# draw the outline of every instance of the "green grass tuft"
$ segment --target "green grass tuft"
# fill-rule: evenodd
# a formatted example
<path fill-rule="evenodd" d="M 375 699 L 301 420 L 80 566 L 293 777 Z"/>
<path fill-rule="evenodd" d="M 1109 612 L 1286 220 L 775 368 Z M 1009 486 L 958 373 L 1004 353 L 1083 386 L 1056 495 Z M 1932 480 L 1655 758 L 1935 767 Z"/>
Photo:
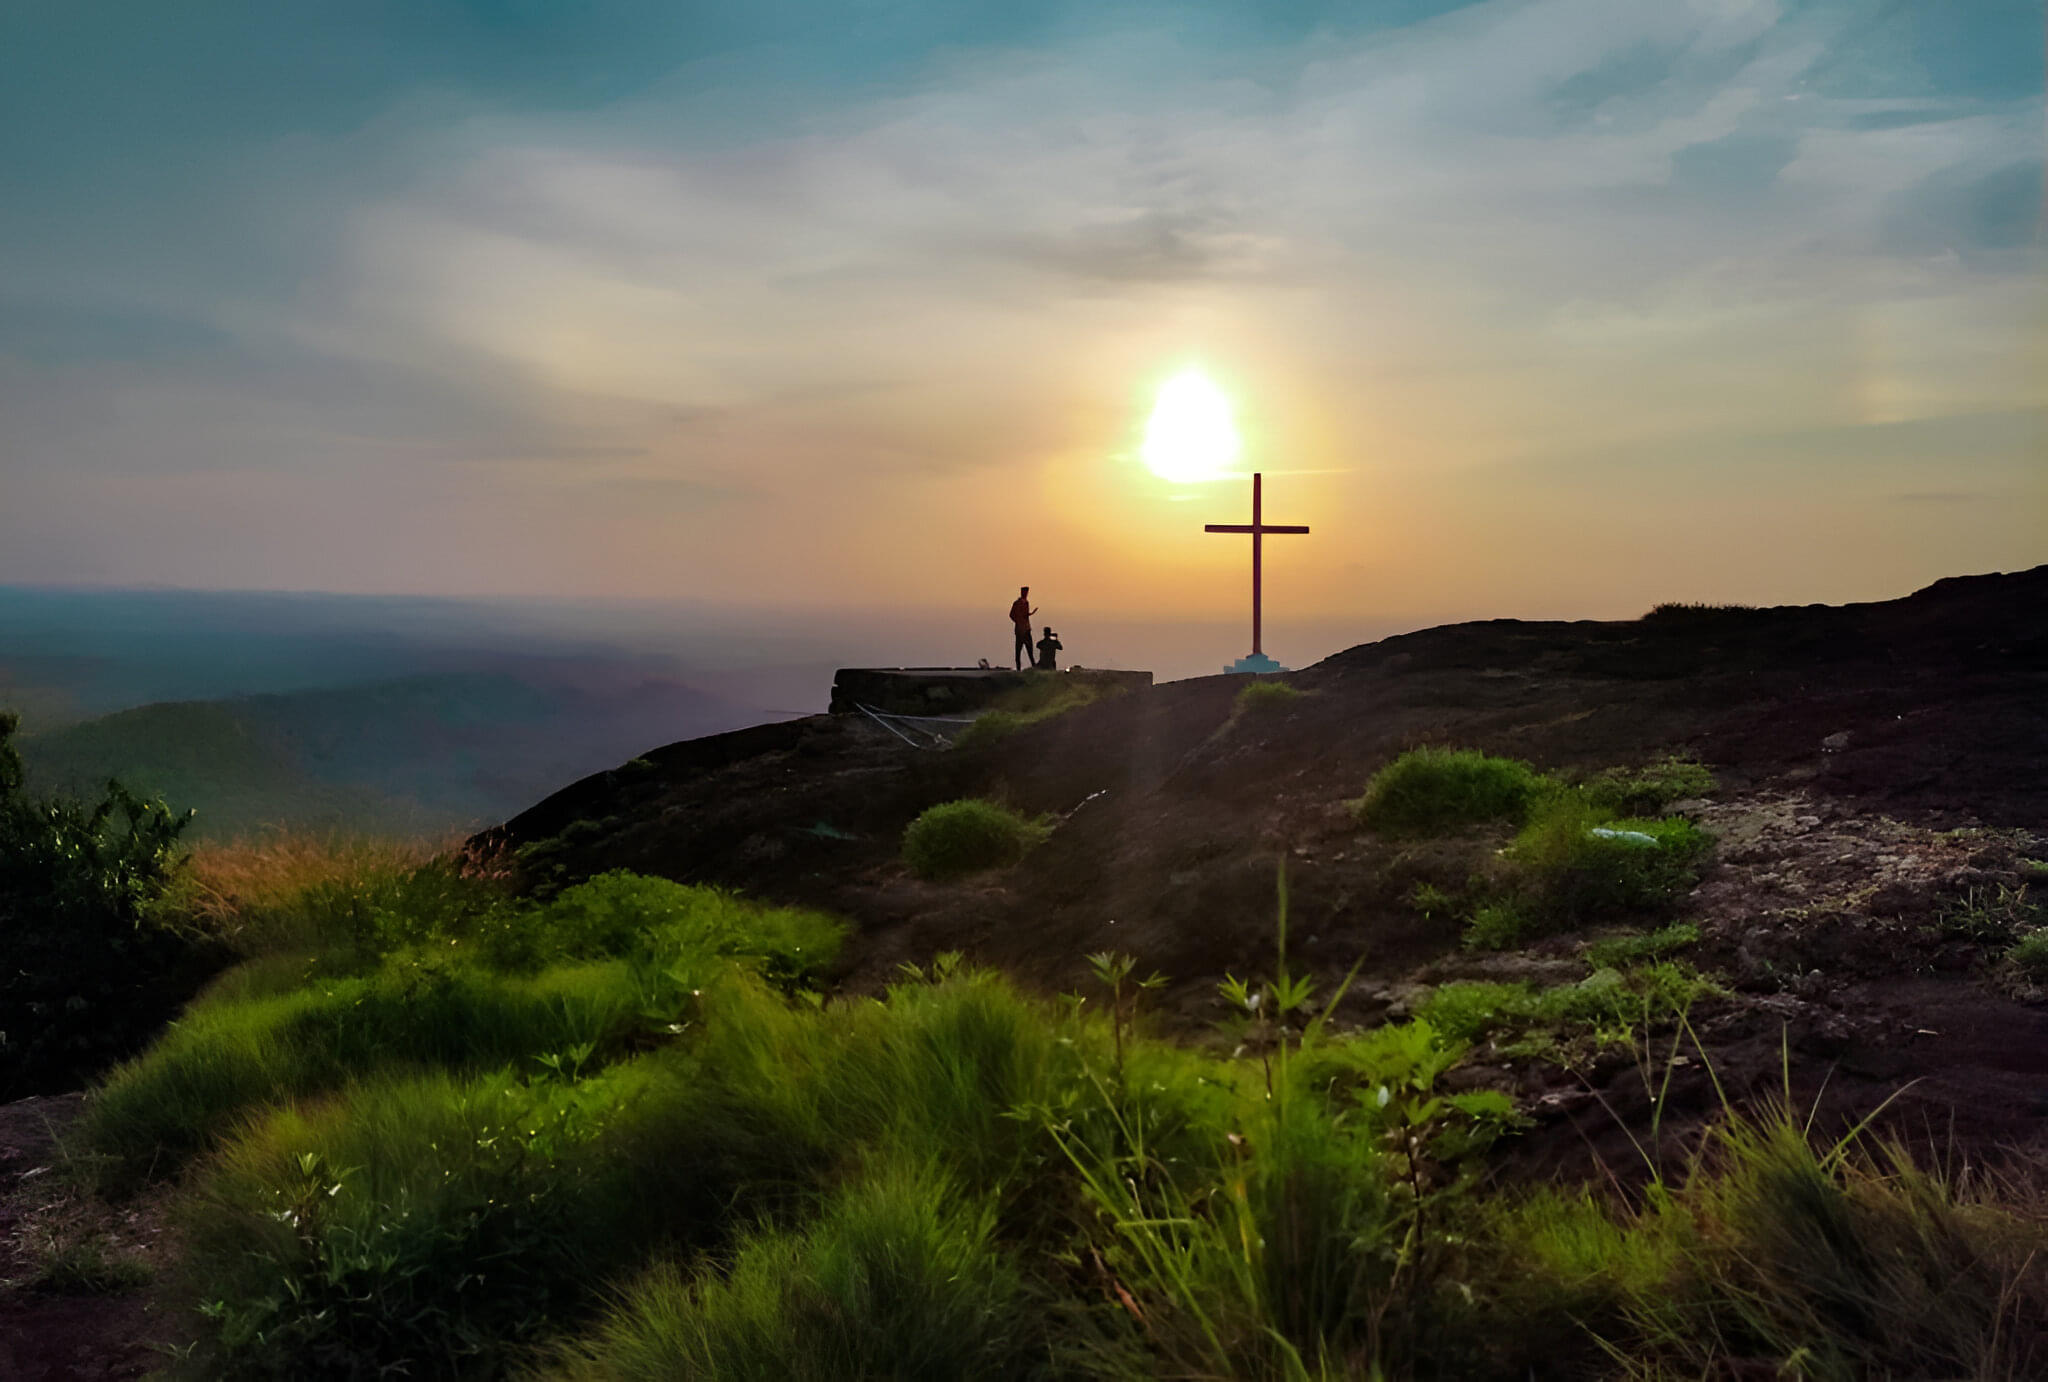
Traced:
<path fill-rule="evenodd" d="M 1355 819 L 1368 828 L 1392 834 L 1416 834 L 1499 820 L 1520 821 L 1534 800 L 1552 789 L 1548 779 L 1521 760 L 1494 757 L 1474 750 L 1423 747 L 1407 751 L 1373 776 L 1362 796 L 1349 803 Z"/>
<path fill-rule="evenodd" d="M 65 1295 L 115 1295 L 149 1286 L 155 1275 L 150 1266 L 138 1256 L 111 1248 L 103 1239 L 87 1236 L 69 1241 L 38 1255 L 27 1283 L 30 1289 Z"/>
<path fill-rule="evenodd" d="M 1249 714 L 1266 714 L 1279 712 L 1291 707 L 1300 700 L 1303 694 L 1299 689 L 1283 681 L 1255 677 L 1234 696 L 1234 705 L 1238 711 Z"/>
<path fill-rule="evenodd" d="M 72 1143 L 106 1190 L 127 1190 L 149 1176 L 171 1173 L 208 1146 L 246 1112 L 270 1101 L 318 1095 L 371 1075 L 419 1067 L 473 1074 L 575 1054 L 593 1069 L 622 1056 L 689 1015 L 700 991 L 737 971 L 756 973 L 784 990 L 814 982 L 836 957 L 844 927 L 820 913 L 748 903 L 727 892 L 614 872 L 567 890 L 546 906 L 445 910 L 434 893 L 413 913 L 380 905 L 364 910 L 364 927 L 331 937 L 341 948 L 325 956 L 266 956 L 224 976 L 150 1051 L 114 1071 L 89 1108 Z"/>
<path fill-rule="evenodd" d="M 1609 768 L 1591 777 L 1580 787 L 1588 800 L 1603 808 L 1624 816 L 1645 816 L 1662 812 L 1675 801 L 1707 796 L 1719 786 L 1711 771 L 1696 761 L 1673 756 L 1639 768 Z"/>
<path fill-rule="evenodd" d="M 2048 930 L 2037 930 L 2023 937 L 2008 953 L 2008 958 L 2016 970 L 2029 982 L 2038 985 L 2048 985 Z"/>
<path fill-rule="evenodd" d="M 903 857 L 912 872 L 923 879 L 940 880 L 1016 863 L 1050 836 L 1050 826 L 1042 821 L 1034 821 L 1008 807 L 982 799 L 966 799 L 934 805 L 919 815 L 904 832 Z"/>
<path fill-rule="evenodd" d="M 955 748 L 973 751 L 989 748 L 1021 730 L 1091 704 L 1105 696 L 1125 693 L 1121 686 L 1107 691 L 1098 683 L 1059 674 L 1047 674 L 996 698 L 954 741 Z"/>
<path fill-rule="evenodd" d="M 249 1126 L 205 1168 L 183 1206 L 194 1277 L 207 1293 L 220 1375 L 323 1378 L 403 1374 L 446 1377 L 497 1375 L 548 1322 L 587 1307 L 599 1273 L 619 1255 L 646 1250 L 662 1224 L 662 1206 L 608 1203 L 583 1151 L 632 1092 L 602 1081 L 528 1086 L 502 1076 L 466 1081 L 444 1074 L 371 1082 L 330 1103 L 277 1112 Z"/>
<path fill-rule="evenodd" d="M 631 1287 L 587 1342 L 563 1356 L 555 1373 L 566 1382 L 664 1382 L 677 1378 L 727 1379 L 731 1382 L 855 1382 L 877 1377 L 1022 1378 L 1037 1376 L 1042 1341 L 1033 1337 L 1021 1273 L 995 1239 L 996 1216 L 989 1200 L 962 1196 L 942 1178 L 898 1170 L 860 1180 L 836 1197 L 815 1222 L 803 1229 L 762 1228 L 742 1240 L 726 1272 L 659 1265 Z"/>
<path fill-rule="evenodd" d="M 1531 984 L 1463 981 L 1440 985 L 1419 1005 L 1416 1015 L 1452 1041 L 1469 1042 L 1492 1034 L 1540 1028 L 1572 1027 L 1626 1031 L 1685 1012 L 1703 998 L 1721 991 L 1691 968 L 1667 961 L 1628 970 L 1601 968 L 1578 983 L 1539 988 Z"/>
<path fill-rule="evenodd" d="M 1944 937 L 1995 946 L 2009 945 L 2024 930 L 2037 923 L 2043 909 L 2030 898 L 2030 888 L 2024 883 L 2016 887 L 2001 884 L 1994 888 L 1971 887 L 1961 900 L 1945 908 L 1935 926 L 1936 933 Z"/>
<path fill-rule="evenodd" d="M 1711 837 L 1683 818 L 1648 819 L 1612 818 L 1606 810 L 1576 794 L 1559 794 L 1540 801 L 1506 852 L 1528 904 L 1551 930 L 1614 915 L 1669 906 L 1697 881 L 1699 866 L 1711 847 Z"/>
<path fill-rule="evenodd" d="M 1675 923 L 1647 933 L 1613 938 L 1588 945 L 1584 953 L 1588 962 L 1596 968 L 1619 968 L 1643 961 L 1660 959 L 1697 944 L 1701 937 L 1700 929 L 1692 923 Z"/>
<path fill-rule="evenodd" d="M 1466 927 L 1463 942 L 1468 948 L 1483 950 L 1506 950 L 1521 943 L 1539 930 L 1538 920 L 1525 905 L 1511 896 L 1485 902 L 1476 907 Z"/>

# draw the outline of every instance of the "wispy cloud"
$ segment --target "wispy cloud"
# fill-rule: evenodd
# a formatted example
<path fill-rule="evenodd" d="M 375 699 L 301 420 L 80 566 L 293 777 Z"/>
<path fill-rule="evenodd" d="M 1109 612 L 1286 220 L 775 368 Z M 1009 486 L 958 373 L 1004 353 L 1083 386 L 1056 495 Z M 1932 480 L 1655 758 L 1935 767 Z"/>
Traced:
<path fill-rule="evenodd" d="M 1006 528 L 1002 497 L 1128 448 L 1136 390 L 1173 360 L 1199 354 L 1241 383 L 1253 436 L 1301 471 L 1337 474 L 1322 502 L 1363 519 L 1388 502 L 1456 506 L 1455 477 L 1481 467 L 1596 468 L 1615 453 L 1694 457 L 1707 437 L 1798 433 L 2010 412 L 2035 404 L 2048 366 L 2040 339 L 2040 94 L 1914 68 L 1917 39 L 1868 4 L 1787 8 L 1762 0 L 1491 0 L 1396 28 L 1260 33 L 1233 47 L 1197 38 L 1166 12 L 1122 12 L 924 52 L 867 86 L 842 84 L 777 108 L 766 76 L 731 54 L 692 57 L 612 98 L 578 104 L 407 92 L 366 125 L 286 140 L 257 161 L 272 189 L 325 211 L 289 289 L 221 294 L 210 277 L 43 276 L 99 311 L 198 321 L 213 339 L 146 358 L 17 362 L 0 373 L 0 446 L 20 464 L 161 476 L 229 466 L 379 475 L 399 458 L 500 488 L 492 504 L 564 524 L 563 544 L 656 542 L 657 518 L 700 537 L 647 558 L 664 583 L 732 561 L 741 530 L 757 534 L 745 558 L 809 582 L 813 563 L 851 561 L 861 526 L 910 509 L 948 529 Z M 989 544 L 941 535 L 937 547 L 981 562 Z M 775 546 L 790 531 L 830 534 L 815 551 Z M 457 558 L 416 558 L 419 582 Z"/>

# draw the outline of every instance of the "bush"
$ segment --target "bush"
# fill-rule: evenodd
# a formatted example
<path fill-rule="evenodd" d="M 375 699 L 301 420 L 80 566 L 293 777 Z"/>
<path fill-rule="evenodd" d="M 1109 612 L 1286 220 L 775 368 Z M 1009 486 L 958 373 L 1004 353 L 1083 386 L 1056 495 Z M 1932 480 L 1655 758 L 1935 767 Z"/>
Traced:
<path fill-rule="evenodd" d="M 922 812 L 904 832 L 903 856 L 911 871 L 921 878 L 937 880 L 1016 863 L 1050 835 L 1050 827 L 1041 821 L 1033 821 L 1007 807 L 983 799 L 966 799 L 935 805 Z"/>
<path fill-rule="evenodd" d="M 1425 747 L 1407 751 L 1373 776 L 1363 795 L 1349 804 L 1359 824 L 1391 834 L 1415 834 L 1499 820 L 1520 821 L 1533 801 L 1552 787 L 1547 778 L 1522 761 L 1496 757 L 1472 750 Z"/>
<path fill-rule="evenodd" d="M 1612 819 L 1609 813 L 1576 793 L 1546 797 L 1506 851 L 1528 903 L 1545 925 L 1554 928 L 1639 909 L 1655 909 L 1669 905 L 1697 880 L 1697 867 L 1712 845 L 1710 837 L 1684 819 Z"/>
<path fill-rule="evenodd" d="M 1234 697 L 1234 704 L 1238 711 L 1249 714 L 1275 713 L 1290 708 L 1301 699 L 1303 693 L 1289 683 L 1263 678 L 1255 678 L 1246 684 Z"/>
<path fill-rule="evenodd" d="M 1705 796 L 1719 786 L 1711 771 L 1698 762 L 1674 756 L 1641 768 L 1609 768 L 1589 778 L 1581 788 L 1588 800 L 1619 815 L 1638 816 L 1660 813 L 1675 801 Z"/>
<path fill-rule="evenodd" d="M 19 763 L 10 742 L 16 717 L 0 713 L 0 1100 L 71 1089 L 144 1043 L 225 957 L 203 939 L 157 923 L 151 912 L 179 863 L 178 840 L 190 820 L 155 800 L 142 800 L 111 781 L 103 799 L 91 807 L 68 799 L 32 800 L 21 792 Z"/>

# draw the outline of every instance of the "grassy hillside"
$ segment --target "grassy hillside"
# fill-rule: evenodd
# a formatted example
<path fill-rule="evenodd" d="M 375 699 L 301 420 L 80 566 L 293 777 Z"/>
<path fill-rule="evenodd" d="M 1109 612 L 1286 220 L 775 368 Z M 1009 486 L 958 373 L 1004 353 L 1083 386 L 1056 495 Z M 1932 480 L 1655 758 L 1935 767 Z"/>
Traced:
<path fill-rule="evenodd" d="M 373 790 L 317 781 L 291 742 L 231 702 L 191 702 L 144 706 L 26 739 L 21 747 L 33 788 L 82 795 L 115 776 L 143 795 L 157 795 L 198 810 L 194 830 L 231 835 L 271 824 L 370 830 L 418 825 L 415 812 Z"/>
<path fill-rule="evenodd" d="M 1331 1020 L 1340 1001 L 1288 962 L 1285 893 L 1265 964 L 1220 986 L 1227 1041 L 1167 1041 L 1150 1029 L 1155 982 L 1126 955 L 1102 951 L 1075 995 L 1039 998 L 951 953 L 906 966 L 872 997 L 826 990 L 843 927 L 825 915 L 629 874 L 609 873 L 537 903 L 441 867 L 359 855 L 285 890 L 247 886 L 227 933 L 245 954 L 152 1049 L 115 1071 L 70 1131 L 71 1181 L 115 1200 L 75 1199 L 35 1260 L 42 1280 L 119 1295 L 159 1271 L 189 1297 L 179 1376 L 240 1378 L 857 1379 L 1553 1379 L 1733 1376 L 2019 1378 L 2048 1355 L 2043 1203 L 2021 1180 L 1929 1169 L 1878 1140 L 1817 1130 L 1789 1103 L 1722 1112 L 1698 1149 L 1569 1189 L 1501 1183 L 1499 1154 L 1531 1120 L 1508 1096 L 1471 1079 L 1491 1054 L 1470 986 L 1447 986 L 1408 1016 L 1359 1030 Z M 1663 1065 L 1698 1059 L 1682 987 L 1589 981 L 1541 1020 L 1634 1051 L 1654 1091 Z M 136 1205 L 174 1218 L 177 1236 L 136 1242 Z M 1631 976 L 1677 971 L 1620 956 Z"/>
<path fill-rule="evenodd" d="M 229 965 L 168 1029 L 69 1108 L 64 1174 L 0 1183 L 0 1320 L 64 1291 L 104 1291 L 107 1318 L 156 1290 L 155 1335 L 190 1377 L 1327 1379 L 1976 1378 L 2048 1376 L 2047 838 L 2039 831 L 2048 646 L 2032 631 L 2048 570 L 1851 610 L 1675 611 L 1623 624 L 1458 626 L 1355 650 L 1256 692 L 1222 677 L 1087 704 L 945 752 L 917 749 L 861 717 L 820 717 L 661 747 L 554 794 L 451 858 L 254 844 L 204 848 L 143 915 L 227 953 Z M 408 719 L 423 698 L 395 692 L 294 741 L 306 764 Z M 476 696 L 477 726 L 422 712 L 450 763 L 526 702 Z"/>

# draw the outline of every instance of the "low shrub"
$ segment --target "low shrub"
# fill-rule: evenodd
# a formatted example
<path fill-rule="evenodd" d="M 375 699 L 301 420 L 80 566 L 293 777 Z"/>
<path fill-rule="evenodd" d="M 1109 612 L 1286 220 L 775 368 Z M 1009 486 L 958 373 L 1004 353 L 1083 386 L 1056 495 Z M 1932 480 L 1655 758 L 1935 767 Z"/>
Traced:
<path fill-rule="evenodd" d="M 1286 710 L 1298 702 L 1304 693 L 1287 682 L 1264 678 L 1253 678 L 1234 696 L 1234 705 L 1239 712 L 1250 714 L 1268 714 Z"/>
<path fill-rule="evenodd" d="M 207 939 L 158 922 L 153 911 L 181 859 L 179 840 L 190 819 L 157 800 L 143 800 L 112 781 L 97 804 L 25 796 L 11 740 L 17 721 L 0 713 L 0 1100 L 72 1089 L 140 1047 L 227 957 Z"/>
<path fill-rule="evenodd" d="M 1581 788 L 1587 799 L 1599 807 L 1624 816 L 1644 816 L 1658 814 L 1676 801 L 1705 796 L 1717 789 L 1718 784 L 1710 770 L 1696 761 L 1673 756 L 1640 768 L 1609 768 L 1588 778 Z"/>
<path fill-rule="evenodd" d="M 1049 825 L 1029 819 L 1012 809 L 983 799 L 963 799 L 929 807 L 912 822 L 904 834 L 903 858 L 913 873 L 922 878 L 938 880 L 1016 863 L 1051 834 Z"/>
<path fill-rule="evenodd" d="M 1534 800 L 1552 789 L 1548 779 L 1521 760 L 1496 757 L 1472 750 L 1424 747 L 1406 751 L 1372 777 L 1363 795 L 1349 803 L 1355 819 L 1368 828 L 1392 834 L 1414 834 L 1499 820 L 1520 821 Z"/>

